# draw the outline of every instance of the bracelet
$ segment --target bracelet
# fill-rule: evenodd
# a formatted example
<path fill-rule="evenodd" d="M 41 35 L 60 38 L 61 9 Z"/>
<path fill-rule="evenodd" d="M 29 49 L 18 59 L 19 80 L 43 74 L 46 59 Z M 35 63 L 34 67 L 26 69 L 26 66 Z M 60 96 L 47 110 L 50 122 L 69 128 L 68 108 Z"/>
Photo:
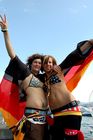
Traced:
<path fill-rule="evenodd" d="M 5 29 L 1 29 L 2 32 L 7 32 L 8 30 L 6 27 Z"/>

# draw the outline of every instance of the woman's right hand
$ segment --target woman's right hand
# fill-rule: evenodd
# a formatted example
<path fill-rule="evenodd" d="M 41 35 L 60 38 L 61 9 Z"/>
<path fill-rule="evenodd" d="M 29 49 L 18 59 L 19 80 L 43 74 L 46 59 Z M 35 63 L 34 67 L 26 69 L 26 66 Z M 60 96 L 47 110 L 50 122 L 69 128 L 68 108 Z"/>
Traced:
<path fill-rule="evenodd" d="M 3 16 L 0 15 L 0 22 L 1 30 L 3 33 L 6 47 L 8 53 L 11 59 L 13 59 L 16 55 L 12 46 L 9 35 L 8 30 L 7 21 L 6 20 L 6 16 L 5 15 Z"/>
<path fill-rule="evenodd" d="M 0 15 L 0 25 L 2 30 L 7 29 L 7 28 L 8 24 L 7 26 L 6 16 L 5 15 L 3 16 Z"/>

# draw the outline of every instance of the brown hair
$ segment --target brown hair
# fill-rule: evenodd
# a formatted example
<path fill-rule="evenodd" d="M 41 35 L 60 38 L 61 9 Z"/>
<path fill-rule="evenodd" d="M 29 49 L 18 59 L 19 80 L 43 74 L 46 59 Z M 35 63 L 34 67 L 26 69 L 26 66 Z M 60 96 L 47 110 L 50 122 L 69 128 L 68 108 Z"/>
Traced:
<path fill-rule="evenodd" d="M 49 55 L 45 55 L 43 59 L 43 64 L 47 64 L 47 63 L 50 57 L 51 59 L 52 57 L 53 63 L 53 65 L 57 65 L 57 61 L 56 60 L 53 56 Z"/>
<path fill-rule="evenodd" d="M 28 57 L 27 61 L 27 65 L 31 71 L 31 66 L 33 61 L 36 59 L 41 59 L 42 64 L 43 62 L 43 55 L 36 53 L 38 54 L 34 54 Z M 41 69 L 42 71 L 42 68 Z"/>

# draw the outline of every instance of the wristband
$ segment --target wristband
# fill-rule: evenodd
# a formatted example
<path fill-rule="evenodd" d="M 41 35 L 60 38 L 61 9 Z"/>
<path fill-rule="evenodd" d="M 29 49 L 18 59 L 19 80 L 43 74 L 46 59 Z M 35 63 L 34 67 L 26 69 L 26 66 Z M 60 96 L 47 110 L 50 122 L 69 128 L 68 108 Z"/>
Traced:
<path fill-rule="evenodd" d="M 1 29 L 2 32 L 7 32 L 8 30 L 6 27 L 5 29 Z"/>

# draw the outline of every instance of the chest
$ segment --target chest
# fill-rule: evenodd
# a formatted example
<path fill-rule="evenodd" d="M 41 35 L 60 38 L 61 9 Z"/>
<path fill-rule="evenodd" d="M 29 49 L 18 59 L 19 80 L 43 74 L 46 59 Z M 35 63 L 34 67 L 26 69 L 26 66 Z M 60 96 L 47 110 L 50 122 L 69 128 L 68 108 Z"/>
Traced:
<path fill-rule="evenodd" d="M 20 85 L 22 89 L 26 90 L 28 87 L 39 88 L 43 88 L 43 84 L 38 78 L 31 74 L 32 75 L 30 75 L 23 81 L 22 81 Z"/>
<path fill-rule="evenodd" d="M 55 84 L 62 82 L 62 79 L 57 75 L 51 75 L 49 78 L 45 77 L 45 80 L 43 88 L 44 88 L 44 92 L 48 93 L 51 92 L 51 88 L 52 86 L 55 87 L 52 85 L 57 85 Z"/>

